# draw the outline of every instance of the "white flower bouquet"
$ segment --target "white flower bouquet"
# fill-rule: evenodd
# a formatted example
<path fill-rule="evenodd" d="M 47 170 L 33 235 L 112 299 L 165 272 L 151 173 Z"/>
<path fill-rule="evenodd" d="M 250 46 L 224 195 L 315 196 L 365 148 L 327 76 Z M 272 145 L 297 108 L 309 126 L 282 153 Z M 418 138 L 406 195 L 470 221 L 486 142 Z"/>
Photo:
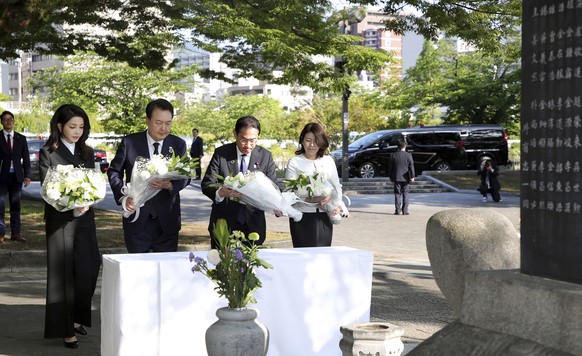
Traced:
<path fill-rule="evenodd" d="M 279 211 L 284 215 L 294 219 L 296 221 L 300 221 L 303 213 L 296 209 L 292 206 L 298 199 L 296 195 L 288 192 L 282 193 L 276 184 L 271 180 L 261 171 L 247 171 L 247 174 L 238 173 L 237 175 L 224 178 L 220 176 L 216 177 L 223 182 L 223 186 L 240 192 L 242 195 L 239 199 L 240 202 L 261 210 L 270 212 Z"/>
<path fill-rule="evenodd" d="M 127 197 L 131 197 L 136 207 L 135 216 L 132 222 L 136 221 L 139 216 L 139 208 L 143 206 L 146 202 L 158 193 L 161 189 L 152 188 L 149 183 L 155 179 L 168 179 L 172 180 L 181 179 L 189 179 L 196 176 L 196 169 L 199 163 L 197 158 L 192 159 L 186 155 L 182 156 L 176 156 L 172 151 L 172 156 L 168 157 L 161 155 L 154 155 L 150 158 L 141 157 L 137 157 L 132 172 L 131 181 L 124 186 L 122 190 L 123 194 Z M 133 212 L 128 212 L 125 205 L 127 199 L 123 199 L 122 203 L 123 209 L 123 216 L 127 218 L 133 214 Z"/>
<path fill-rule="evenodd" d="M 321 172 L 317 172 L 311 175 L 306 174 L 302 172 L 295 178 L 287 178 L 283 180 L 287 187 L 298 196 L 299 200 L 293 204 L 298 208 L 302 206 L 316 206 L 321 208 L 327 212 L 331 222 L 334 224 L 340 224 L 342 216 L 348 216 L 348 211 L 346 206 L 343 202 L 340 192 L 340 187 L 336 187 L 329 176 Z M 330 196 L 333 198 L 323 206 L 318 203 Z M 342 211 L 338 214 L 332 215 L 332 211 L 339 206 Z"/>
<path fill-rule="evenodd" d="M 308 175 L 302 172 L 298 177 L 293 179 L 289 178 L 284 180 L 285 185 L 299 197 L 303 201 L 307 203 L 318 203 L 332 194 L 335 190 L 331 183 L 323 173 L 316 173 L 312 175 Z"/>
<path fill-rule="evenodd" d="M 83 168 L 77 168 L 72 165 L 58 165 L 55 167 L 50 167 L 43 182 L 41 190 L 41 195 L 44 200 L 58 211 L 62 212 L 79 208 L 90 206 L 104 199 L 106 192 L 106 180 L 102 173 L 97 169 Z"/>

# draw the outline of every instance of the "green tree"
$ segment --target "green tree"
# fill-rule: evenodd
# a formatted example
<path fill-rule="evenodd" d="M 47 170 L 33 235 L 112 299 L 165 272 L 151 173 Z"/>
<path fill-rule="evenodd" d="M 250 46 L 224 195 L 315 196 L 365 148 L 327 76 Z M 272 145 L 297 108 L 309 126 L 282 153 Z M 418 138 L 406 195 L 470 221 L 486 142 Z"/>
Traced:
<path fill-rule="evenodd" d="M 132 67 L 124 63 L 109 62 L 93 55 L 82 54 L 75 56 L 69 57 L 64 68 L 57 68 L 49 69 L 35 76 L 33 84 L 36 90 L 45 90 L 47 95 L 46 100 L 54 105 L 52 109 L 66 103 L 74 103 L 82 107 L 87 111 L 101 118 L 100 123 L 104 130 L 124 134 L 145 128 L 145 105 L 155 97 L 165 97 L 184 90 L 195 71 L 194 67 L 181 69 L 153 70 Z"/>
<path fill-rule="evenodd" d="M 30 110 L 21 112 L 15 115 L 15 130 L 18 132 L 25 132 L 41 134 L 50 132 L 49 124 L 53 113 L 48 110 L 45 105 L 43 105 L 41 101 L 37 99 L 32 101 L 30 104 Z"/>
<path fill-rule="evenodd" d="M 520 78 L 521 70 L 516 65 L 509 63 L 504 63 L 503 59 L 496 56 L 487 56 L 477 52 L 458 56 L 458 64 L 453 68 L 454 72 L 449 74 L 450 79 L 446 84 L 439 101 L 448 108 L 443 118 L 445 122 L 466 124 L 473 123 L 479 123 L 500 124 L 513 134 L 518 134 L 521 83 Z"/>
<path fill-rule="evenodd" d="M 330 140 L 330 148 L 335 149 L 341 146 L 342 140 L 342 98 L 335 95 L 316 95 L 310 108 L 299 110 L 291 114 L 289 122 L 295 122 L 294 136 L 288 139 L 297 140 L 304 125 L 310 122 L 320 122 L 325 128 Z M 380 103 L 370 99 L 370 93 L 364 92 L 356 92 L 350 96 L 349 103 L 349 122 L 348 126 L 350 131 L 356 134 L 367 133 L 387 128 L 389 123 L 389 113 Z"/>
<path fill-rule="evenodd" d="M 17 58 L 19 50 L 58 55 L 70 55 L 78 51 L 92 51 L 110 60 L 126 62 L 133 66 L 157 69 L 168 67 L 167 54 L 180 40 L 175 31 L 179 29 L 177 25 L 185 15 L 184 6 L 180 6 L 181 1 L 137 0 L 118 0 L 108 1 L 74 0 L 42 1 L 21 0 L 19 1 L 1 1 L 0 6 L 0 59 Z"/>
<path fill-rule="evenodd" d="M 38 1 L 24 0 L 4 2 L 0 5 L 0 59 L 16 58 L 19 50 L 32 50 L 43 53 L 70 55 L 77 50 L 93 52 L 110 60 L 126 62 L 133 66 L 158 70 L 173 66 L 166 59 L 169 52 L 178 45 L 191 41 L 197 46 L 211 52 L 222 53 L 221 61 L 230 67 L 239 69 L 238 77 L 253 77 L 275 83 L 296 83 L 314 88 L 330 87 L 340 91 L 345 88 L 346 77 L 337 71 L 332 64 L 320 60 L 317 56 L 342 56 L 347 62 L 345 70 L 357 72 L 361 70 L 378 71 L 391 60 L 389 54 L 359 45 L 361 38 L 338 33 L 338 23 L 347 20 L 350 15 L 349 10 L 333 11 L 332 1 L 297 0 L 293 1 L 263 0 L 252 2 L 215 0 L 205 1 L 175 0 L 171 1 L 143 0 L 88 1 L 84 0 Z M 200 72 L 203 76 L 229 80 L 225 73 L 207 70 Z"/>
<path fill-rule="evenodd" d="M 443 35 L 450 38 L 461 38 L 468 42 L 489 53 L 501 53 L 505 51 L 505 39 L 518 37 L 521 26 L 522 6 L 522 0 L 483 0 L 473 1 L 441 0 L 437 1 L 429 0 L 352 0 L 348 2 L 364 5 L 384 6 L 383 10 L 388 14 L 395 15 L 386 21 L 386 28 L 397 33 L 412 31 L 422 35 L 426 39 L 435 41 Z M 402 16 L 403 11 L 406 15 Z"/>
<path fill-rule="evenodd" d="M 235 95 L 233 96 L 227 96 L 221 99 L 207 102 L 201 102 L 185 108 L 183 116 L 183 120 L 179 125 L 176 132 L 185 132 L 190 133 L 192 127 L 196 127 L 204 132 L 204 137 L 208 144 L 215 142 L 223 143 L 234 140 L 233 131 L 236 120 L 241 117 L 249 115 L 257 117 L 261 124 L 261 138 L 268 138 L 280 140 L 288 137 L 285 134 L 285 130 L 281 130 L 281 123 L 284 122 L 287 115 L 281 107 L 280 102 L 275 99 L 263 96 L 255 95 Z"/>
<path fill-rule="evenodd" d="M 386 99 L 385 104 L 392 108 L 399 108 L 406 116 L 415 118 L 414 124 L 418 125 L 421 121 L 427 124 L 452 123 L 491 123 L 500 124 L 513 134 L 518 132 L 520 92 L 520 67 L 515 64 L 519 58 L 516 44 L 507 46 L 505 53 L 488 53 L 481 51 L 462 53 L 454 52 L 449 41 L 443 40 L 436 43 L 427 41 L 415 66 L 408 70 L 402 83 L 384 89 Z"/>

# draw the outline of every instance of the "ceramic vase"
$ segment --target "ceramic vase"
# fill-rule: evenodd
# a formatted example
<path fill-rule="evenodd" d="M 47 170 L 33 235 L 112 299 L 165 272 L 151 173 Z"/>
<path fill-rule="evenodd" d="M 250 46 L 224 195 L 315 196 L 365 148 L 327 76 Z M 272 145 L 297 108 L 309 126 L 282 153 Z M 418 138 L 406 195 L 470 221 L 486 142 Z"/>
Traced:
<path fill-rule="evenodd" d="M 265 356 L 268 350 L 269 338 L 269 334 L 268 330 L 264 324 L 257 320 L 259 313 L 257 309 L 251 308 L 232 308 L 224 307 L 216 310 L 217 321 L 208 328 L 205 336 L 207 352 L 209 356 Z"/>

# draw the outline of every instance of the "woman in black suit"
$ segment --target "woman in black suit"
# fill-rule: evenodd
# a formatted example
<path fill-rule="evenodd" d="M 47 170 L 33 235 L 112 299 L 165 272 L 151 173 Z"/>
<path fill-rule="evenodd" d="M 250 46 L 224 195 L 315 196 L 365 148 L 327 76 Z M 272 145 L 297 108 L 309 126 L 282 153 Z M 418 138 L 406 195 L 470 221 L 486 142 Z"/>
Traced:
<path fill-rule="evenodd" d="M 89 207 L 60 212 L 45 202 L 45 227 L 47 242 L 47 285 L 45 327 L 44 338 L 63 338 L 65 346 L 69 348 L 77 348 L 79 344 L 75 334 L 87 335 L 87 332 L 83 325 L 91 327 L 91 302 L 96 286 L 101 262 L 97 243 L 95 222 L 93 209 Z M 85 144 L 90 130 L 89 118 L 83 109 L 75 105 L 67 104 L 58 108 L 52 118 L 50 125 L 51 134 L 46 144 L 40 151 L 40 180 L 43 182 L 50 167 L 61 164 L 89 168 L 95 168 L 93 149 Z"/>

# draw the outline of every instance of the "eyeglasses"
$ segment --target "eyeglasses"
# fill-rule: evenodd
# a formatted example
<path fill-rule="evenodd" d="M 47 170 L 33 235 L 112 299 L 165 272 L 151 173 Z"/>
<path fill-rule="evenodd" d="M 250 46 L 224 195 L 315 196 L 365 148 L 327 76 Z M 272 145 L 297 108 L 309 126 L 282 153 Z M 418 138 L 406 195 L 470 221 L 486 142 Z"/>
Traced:
<path fill-rule="evenodd" d="M 243 144 L 249 144 L 253 145 L 257 143 L 258 139 L 256 138 L 252 139 L 240 138 L 239 141 Z"/>
<path fill-rule="evenodd" d="M 7 122 L 14 122 L 14 118 L 2 118 L 2 121 Z"/>

